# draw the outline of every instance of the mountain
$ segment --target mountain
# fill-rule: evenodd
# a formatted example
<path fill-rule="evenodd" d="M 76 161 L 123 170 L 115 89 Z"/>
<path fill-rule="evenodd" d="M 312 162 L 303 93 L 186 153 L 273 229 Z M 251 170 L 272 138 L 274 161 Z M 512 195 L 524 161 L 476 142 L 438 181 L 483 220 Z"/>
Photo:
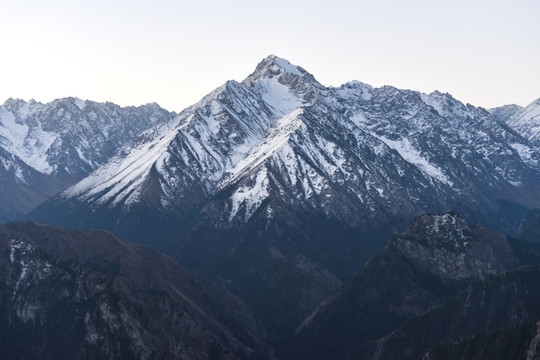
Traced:
<path fill-rule="evenodd" d="M 520 225 L 519 230 L 519 235 L 520 239 L 531 242 L 540 243 L 540 209 L 536 209 L 528 212 Z"/>
<path fill-rule="evenodd" d="M 384 337 L 404 323 L 430 312 L 446 300 L 463 290 L 472 282 L 504 271 L 519 265 L 505 236 L 480 224 L 471 227 L 455 213 L 441 215 L 423 215 L 413 220 L 406 229 L 392 238 L 383 253 L 371 258 L 363 270 L 347 281 L 341 289 L 322 303 L 317 310 L 298 329 L 297 343 L 289 351 L 286 358 L 341 359 L 355 349 Z"/>
<path fill-rule="evenodd" d="M 0 220 L 12 219 L 34 207 L 47 199 L 53 194 L 59 190 L 59 184 L 53 179 L 29 166 L 17 157 L 0 147 L 0 179 L 3 179 L 0 183 Z"/>
<path fill-rule="evenodd" d="M 540 146 L 540 99 L 537 99 L 524 108 L 519 107 L 516 105 L 510 105 L 490 110 L 505 122 L 513 129 L 536 146 Z"/>
<path fill-rule="evenodd" d="M 129 240 L 152 246 L 172 256 L 185 266 L 231 278 L 244 269 L 266 265 L 280 254 L 286 258 L 300 254 L 344 279 L 360 269 L 369 256 L 381 250 L 390 234 L 405 226 L 412 217 L 426 212 L 437 213 L 456 210 L 470 221 L 481 221 L 498 229 L 515 232 L 527 207 L 540 206 L 538 164 L 540 153 L 536 147 L 484 109 L 461 103 L 448 94 L 436 92 L 428 95 L 386 86 L 377 89 L 356 81 L 336 88 L 323 86 L 307 71 L 275 56 L 268 56 L 243 82 L 229 81 L 171 120 L 154 127 L 123 147 L 117 154 L 89 176 L 34 210 L 28 217 L 37 221 L 71 227 L 108 229 Z"/>
<path fill-rule="evenodd" d="M 0 108 L 0 170 L 3 174 L 3 188 L 0 195 L 6 199 L 0 207 L 0 221 L 4 222 L 30 210 L 59 191 L 82 179 L 111 157 L 116 150 L 141 132 L 173 116 L 155 104 L 123 108 L 111 103 L 99 103 L 72 98 L 63 98 L 44 104 L 32 100 L 28 102 L 9 98 Z"/>
<path fill-rule="evenodd" d="M 294 336 L 295 329 L 300 326 L 304 319 L 316 310 L 319 304 L 338 289 L 342 282 L 323 267 L 312 262 L 301 254 L 288 259 L 280 258 L 273 261 L 268 265 L 259 269 L 253 269 L 242 274 L 240 278 L 229 284 L 234 292 L 253 308 L 254 313 L 260 318 L 267 330 L 269 338 L 276 349 L 289 345 Z"/>
<path fill-rule="evenodd" d="M 505 123 L 511 118 L 515 116 L 518 113 L 523 110 L 523 107 L 516 104 L 508 104 L 510 105 L 506 105 L 490 109 L 489 110 L 500 122 Z"/>
<path fill-rule="evenodd" d="M 123 358 L 152 359 L 158 358 L 213 359 L 266 358 L 265 332 L 242 302 L 221 287 L 183 269 L 170 258 L 145 247 L 131 245 L 105 232 L 68 230 L 26 222 L 0 226 L 0 317 L 0 354 L 3 359 L 41 358 Z"/>
<path fill-rule="evenodd" d="M 478 359 L 537 359 L 540 355 L 538 344 L 538 333 L 537 324 L 540 319 L 540 289 L 537 285 L 540 278 L 540 267 L 537 265 L 524 267 L 475 282 L 457 296 L 447 300 L 444 304 L 421 317 L 410 321 L 378 341 L 362 347 L 350 353 L 346 359 L 431 359 L 453 359 L 457 358 Z"/>

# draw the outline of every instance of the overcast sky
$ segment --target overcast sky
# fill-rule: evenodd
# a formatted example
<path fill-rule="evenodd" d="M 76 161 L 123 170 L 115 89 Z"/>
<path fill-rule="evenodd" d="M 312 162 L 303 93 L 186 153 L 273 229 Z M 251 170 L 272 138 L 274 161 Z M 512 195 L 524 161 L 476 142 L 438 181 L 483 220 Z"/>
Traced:
<path fill-rule="evenodd" d="M 61 97 L 71 96 L 98 101 L 111 101 L 125 106 L 155 102 L 170 110 L 181 110 L 230 79 L 241 81 L 254 70 L 257 63 L 269 54 L 280 56 L 312 73 L 322 84 L 338 86 L 350 80 L 357 80 L 376 86 L 388 85 L 427 92 L 437 90 L 450 93 L 461 101 L 488 108 L 510 103 L 526 105 L 540 96 L 540 0 L 489 1 L 385 0 L 241 1 L 103 0 L 0 0 L 0 103 L 10 97 L 46 102 Z"/>

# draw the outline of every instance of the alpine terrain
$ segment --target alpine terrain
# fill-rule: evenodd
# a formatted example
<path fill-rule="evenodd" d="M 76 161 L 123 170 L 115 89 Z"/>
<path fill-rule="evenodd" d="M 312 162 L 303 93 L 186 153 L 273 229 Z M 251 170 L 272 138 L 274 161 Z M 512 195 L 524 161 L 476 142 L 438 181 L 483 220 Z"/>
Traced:
<path fill-rule="evenodd" d="M 416 215 L 454 210 L 473 223 L 478 221 L 507 232 L 515 232 L 526 209 L 540 206 L 539 170 L 540 152 L 537 144 L 487 110 L 459 102 L 450 95 L 437 92 L 427 94 L 386 86 L 377 88 L 355 81 L 336 87 L 325 87 L 304 69 L 276 56 L 268 56 L 243 82 L 229 81 L 171 119 L 155 126 L 128 143 L 93 173 L 32 211 L 29 216 L 36 221 L 70 227 L 107 229 L 130 241 L 150 245 L 170 255 L 186 267 L 199 269 L 210 275 L 233 279 L 241 270 L 256 268 L 299 254 L 343 279 L 361 268 L 369 256 L 381 250 L 390 235 L 402 228 Z"/>
<path fill-rule="evenodd" d="M 524 108 L 517 105 L 507 105 L 502 107 L 491 109 L 491 112 L 497 116 L 502 121 L 506 123 L 520 134 L 538 147 L 540 144 L 540 99 L 539 98 Z"/>
<path fill-rule="evenodd" d="M 382 253 L 372 258 L 360 272 L 347 281 L 341 289 L 320 304 L 318 309 L 297 328 L 297 337 L 289 348 L 286 358 L 335 359 L 535 359 L 539 356 L 537 323 L 540 319 L 540 289 L 537 285 L 540 274 L 540 254 L 538 245 L 510 238 L 481 224 L 471 226 L 455 213 L 440 215 L 423 215 L 413 220 L 406 229 L 392 238 Z"/>
<path fill-rule="evenodd" d="M 9 99 L 0 107 L 0 173 L 2 177 L 0 192 L 0 222 L 11 220 L 27 212 L 48 198 L 85 177 L 113 155 L 116 150 L 141 132 L 174 115 L 154 104 L 137 107 L 122 108 L 111 103 L 99 103 L 72 98 L 64 98 L 45 104 L 32 100 L 28 101 Z"/>
<path fill-rule="evenodd" d="M 5 359 L 97 359 L 234 359 L 267 358 L 266 335 L 262 327 L 242 301 L 222 288 L 201 277 L 183 269 L 171 259 L 148 248 L 128 244 L 105 232 L 68 230 L 27 222 L 0 225 L 0 358 Z"/>

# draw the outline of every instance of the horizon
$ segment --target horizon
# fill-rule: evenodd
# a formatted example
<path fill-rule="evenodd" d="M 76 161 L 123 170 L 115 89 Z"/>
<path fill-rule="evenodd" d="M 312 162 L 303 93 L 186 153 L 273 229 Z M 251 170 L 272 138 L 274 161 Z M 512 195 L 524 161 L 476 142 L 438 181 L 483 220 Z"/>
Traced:
<path fill-rule="evenodd" d="M 99 1 L 88 4 L 79 1 L 53 0 L 45 4 L 9 0 L 0 7 L 9 16 L 0 25 L 6 54 L 0 58 L 0 75 L 3 80 L 0 99 L 18 98 L 46 103 L 61 98 L 72 97 L 99 102 L 112 102 L 121 106 L 138 106 L 154 102 L 165 109 L 178 112 L 193 104 L 228 80 L 243 81 L 264 57 L 274 54 L 304 68 L 325 86 L 337 86 L 356 80 L 377 88 L 385 85 L 426 93 L 437 91 L 450 94 L 461 102 L 488 109 L 510 104 L 526 106 L 540 97 L 540 72 L 536 70 L 540 55 L 535 35 L 540 32 L 540 24 L 535 20 L 540 4 L 533 1 L 478 1 L 472 4 L 460 0 L 449 4 L 433 4 L 425 0 L 417 0 L 403 4 L 395 0 L 388 0 L 378 4 L 341 0 L 333 4 L 302 1 L 290 4 L 280 0 L 266 6 L 239 0 L 224 5 L 214 0 L 195 5 L 185 5 L 166 0 L 110 3 Z"/>
<path fill-rule="evenodd" d="M 156 104 L 167 111 L 179 113 L 202 100 L 202 98 L 210 93 L 225 84 L 220 84 L 206 93 L 198 100 L 192 104 L 190 104 L 179 110 L 168 108 L 155 101 L 137 104 L 121 104 L 108 100 L 100 101 L 92 99 L 86 99 L 75 96 L 68 96 L 56 98 L 48 101 L 42 101 L 34 98 L 26 99 L 10 97 L 5 99 L 1 104 L 2 105 L 11 99 L 16 101 L 21 100 L 25 102 L 30 102 L 34 101 L 38 103 L 45 104 L 64 99 L 72 98 L 84 101 L 89 101 L 99 103 L 104 103 L 109 102 L 124 108 L 125 107 L 138 107 L 152 104 Z M 450 95 L 464 104 L 468 104 L 469 103 L 455 97 L 454 94 L 449 93 L 436 89 L 428 93 L 413 89 L 396 88 L 396 89 L 407 91 L 407 90 L 429 95 L 430 93 L 437 92 Z M 488 108 L 474 104 L 470 104 L 476 107 L 481 107 L 488 110 L 494 108 L 511 105 L 517 105 L 524 108 L 540 99 L 540 97 L 532 100 L 525 104 L 506 103 L 501 105 Z M 386 86 L 396 87 L 390 84 L 386 84 L 376 87 L 356 79 L 354 79 L 339 85 L 331 85 L 321 84 L 326 87 L 333 87 L 337 88 L 351 82 L 359 82 L 373 87 L 374 88 L 380 88 Z M 288 61 L 289 60 L 274 54 L 270 54 L 264 58 L 271 56 L 275 56 L 280 59 L 287 61 L 290 64 L 296 67 L 303 67 L 299 64 L 294 64 Z M 315 75 L 310 72 L 306 68 L 305 70 L 310 74 L 318 81 Z M 238 80 L 236 79 L 230 79 L 240 83 L 246 78 Z M 256 70 L 254 66 L 253 71 Z"/>

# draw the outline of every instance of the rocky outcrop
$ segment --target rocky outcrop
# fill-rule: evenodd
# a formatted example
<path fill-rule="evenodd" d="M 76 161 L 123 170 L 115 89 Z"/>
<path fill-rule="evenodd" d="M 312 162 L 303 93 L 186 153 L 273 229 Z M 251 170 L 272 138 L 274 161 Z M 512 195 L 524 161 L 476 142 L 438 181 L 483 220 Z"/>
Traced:
<path fill-rule="evenodd" d="M 526 358 L 528 353 L 536 353 L 535 338 L 537 334 L 536 324 L 540 319 L 540 310 L 538 306 L 540 299 L 540 289 L 537 285 L 540 278 L 540 266 L 527 266 L 495 276 L 491 276 L 472 284 L 464 291 L 423 316 L 410 321 L 378 341 L 360 347 L 349 353 L 347 359 L 419 359 L 426 354 L 428 359 L 443 359 L 458 358 L 479 359 L 488 358 L 493 359 Z"/>
<path fill-rule="evenodd" d="M 423 271 L 434 275 L 442 280 L 454 280 L 477 279 L 503 271 L 516 266 L 517 262 L 510 247 L 505 235 L 481 224 L 477 224 L 471 227 L 465 221 L 456 214 L 451 213 L 443 215 L 424 215 L 417 218 L 400 234 L 392 238 L 388 246 L 394 248 L 409 259 Z"/>
<path fill-rule="evenodd" d="M 107 233 L 99 232 L 79 232 L 27 223 L 15 223 L 0 227 L 0 279 L 0 324 L 1 328 L 0 351 L 3 359 L 36 358 L 129 358 L 144 359 L 167 358 L 198 359 L 233 359 L 254 356 L 266 357 L 264 332 L 241 301 L 223 289 L 198 276 L 189 273 L 179 267 L 173 260 L 150 249 L 127 244 Z"/>
<path fill-rule="evenodd" d="M 366 265 L 364 269 L 343 285 L 339 291 L 324 302 L 299 330 L 297 348 L 286 354 L 290 358 L 341 359 L 359 347 L 365 350 L 362 346 L 378 339 L 389 335 L 401 325 L 432 312 L 447 299 L 456 295 L 472 283 L 519 265 L 504 235 L 479 224 L 471 226 L 455 213 L 441 215 L 425 215 L 417 217 L 405 230 L 391 239 L 383 253 L 372 258 Z M 369 346 L 370 354 L 374 358 L 379 355 Z M 418 330 L 419 335 L 432 330 Z M 394 358 L 402 358 L 394 352 Z"/>

